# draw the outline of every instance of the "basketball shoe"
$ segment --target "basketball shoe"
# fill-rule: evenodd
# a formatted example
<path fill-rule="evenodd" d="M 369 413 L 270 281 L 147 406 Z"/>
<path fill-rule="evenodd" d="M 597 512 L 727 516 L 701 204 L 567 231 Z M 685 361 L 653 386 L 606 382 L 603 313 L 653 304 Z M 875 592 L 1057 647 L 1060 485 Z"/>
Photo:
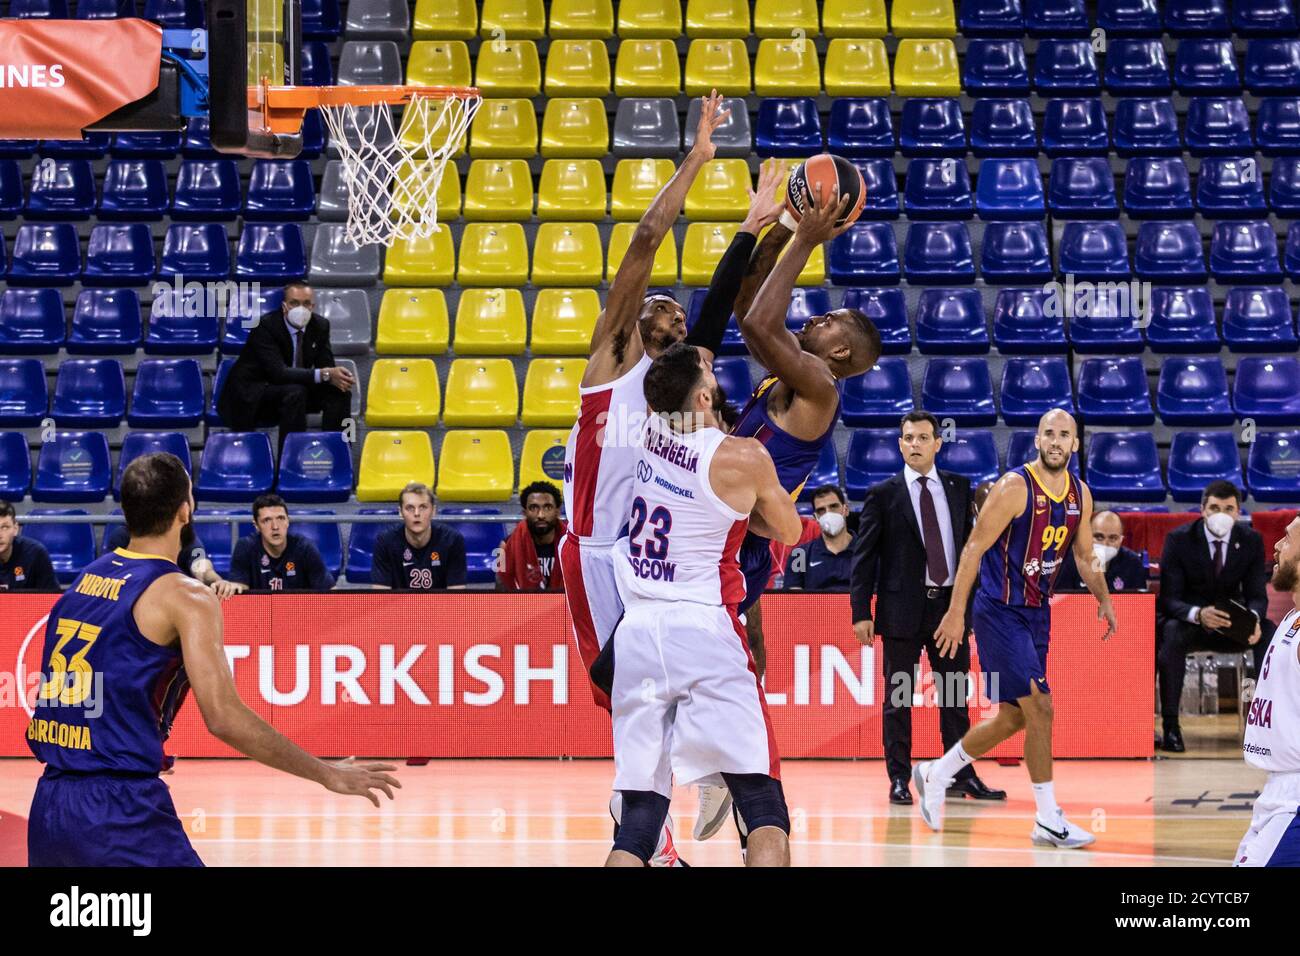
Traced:
<path fill-rule="evenodd" d="M 1054 820 L 1047 822 L 1036 816 L 1031 838 L 1033 844 L 1041 846 L 1053 846 L 1061 848 L 1080 848 L 1095 843 L 1095 835 L 1068 821 L 1062 810 L 1058 809 Z"/>
<path fill-rule="evenodd" d="M 927 826 L 936 832 L 941 830 L 947 787 L 953 781 L 933 779 L 930 773 L 936 761 L 926 761 L 916 765 L 913 769 L 912 776 L 913 784 L 915 788 L 922 817 Z"/>
<path fill-rule="evenodd" d="M 699 802 L 698 811 L 693 833 L 694 839 L 698 841 L 707 840 L 717 833 L 724 823 L 732 805 L 732 797 L 726 786 L 701 785 L 697 790 Z"/>

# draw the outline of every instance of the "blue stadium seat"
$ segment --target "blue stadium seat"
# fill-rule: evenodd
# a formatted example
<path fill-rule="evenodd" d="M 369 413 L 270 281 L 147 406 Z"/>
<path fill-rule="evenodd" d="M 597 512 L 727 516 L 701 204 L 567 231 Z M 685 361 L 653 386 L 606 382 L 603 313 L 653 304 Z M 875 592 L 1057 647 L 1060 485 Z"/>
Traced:
<path fill-rule="evenodd" d="M 1036 459 L 1038 454 L 1035 444 L 1036 430 L 1018 430 L 1011 433 L 1008 440 L 1006 463 L 1006 470 L 1010 471 Z M 1080 477 L 1080 465 L 1081 453 L 1076 453 L 1071 456 L 1067 467 L 1076 477 Z"/>
<path fill-rule="evenodd" d="M 1041 222 L 991 222 L 986 225 L 981 249 L 980 272 L 987 283 L 1047 281 L 1053 276 L 1052 265 L 1045 224 Z"/>
<path fill-rule="evenodd" d="M 161 219 L 169 204 L 166 169 L 161 159 L 115 159 L 109 162 L 104 175 L 102 193 L 97 215 L 102 220 L 128 220 L 149 221 Z"/>
<path fill-rule="evenodd" d="M 74 431 L 70 432 L 59 431 L 41 445 L 32 491 L 32 500 L 39 502 L 75 503 L 103 501 L 109 493 L 112 475 L 107 437 L 101 432 Z"/>
<path fill-rule="evenodd" d="M 310 163 L 305 160 L 258 160 L 253 164 L 248 183 L 247 199 L 243 210 L 244 220 L 282 222 L 308 220 L 315 210 L 316 199 Z"/>
<path fill-rule="evenodd" d="M 918 285 L 933 285 L 973 282 L 975 278 L 975 267 L 970 237 L 965 222 L 914 222 L 909 227 L 905 244 L 903 270 L 909 282 Z"/>
<path fill-rule="evenodd" d="M 304 35 L 310 39 L 332 40 L 338 38 L 342 30 L 342 23 L 339 0 L 303 0 L 301 5 L 302 27 Z"/>
<path fill-rule="evenodd" d="M 14 242 L 7 282 L 15 286 L 48 286 L 55 287 L 73 284 L 81 274 L 80 248 L 75 227 L 70 223 L 25 223 L 19 226 Z"/>
<path fill-rule="evenodd" d="M 973 106 L 971 116 L 970 141 L 971 149 L 977 157 L 996 156 L 1036 156 L 1038 151 L 1038 139 L 1033 113 L 1028 101 L 1024 99 L 978 99 Z"/>
<path fill-rule="evenodd" d="M 1038 94 L 1048 96 L 1087 95 L 1100 93 L 1100 76 L 1091 41 L 1082 39 L 1045 39 L 1039 41 L 1035 61 L 1034 84 Z"/>
<path fill-rule="evenodd" d="M 261 316 L 281 309 L 283 297 L 283 288 L 259 288 L 256 296 L 236 296 L 236 301 L 228 310 L 220 343 L 221 352 L 226 355 L 233 355 L 241 351 L 249 333 Z M 735 325 L 734 320 L 728 330 L 729 334 Z M 739 337 L 739 330 L 735 329 L 735 335 Z"/>
<path fill-rule="evenodd" d="M 1182 148 L 1179 121 L 1172 100 L 1166 97 L 1153 98 L 1127 98 L 1117 101 L 1114 112 L 1114 149 L 1121 157 L 1178 155 Z"/>
<path fill-rule="evenodd" d="M 141 132 L 119 133 L 114 136 L 111 146 L 111 152 L 115 158 L 149 158 L 172 159 L 179 153 L 182 143 L 182 132 L 142 131 Z"/>
<path fill-rule="evenodd" d="M 1288 230 L 1285 249 L 1284 268 L 1286 275 L 1293 279 L 1300 277 L 1300 229 L 1293 223 Z"/>
<path fill-rule="evenodd" d="M 1166 424 L 1221 425 L 1231 424 L 1235 418 L 1229 395 L 1226 371 L 1218 356 L 1180 357 L 1166 359 L 1162 365 L 1156 393 L 1156 408 L 1161 420 Z"/>
<path fill-rule="evenodd" d="M 859 429 L 852 433 L 846 453 L 845 466 L 845 486 L 849 499 L 861 501 L 872 486 L 900 472 L 905 465 L 898 444 L 898 429 Z"/>
<path fill-rule="evenodd" d="M 811 503 L 814 489 L 827 485 L 842 487 L 839 471 L 839 466 L 834 441 L 825 444 L 822 448 L 818 461 L 802 487 L 797 500 L 801 502 Z"/>
<path fill-rule="evenodd" d="M 1207 275 L 1200 234 L 1195 222 L 1189 221 L 1151 221 L 1141 223 L 1134 247 L 1134 273 L 1141 279 L 1156 281 L 1204 281 Z"/>
<path fill-rule="evenodd" d="M 980 163 L 977 181 L 978 185 L 975 204 L 979 217 L 984 220 L 1041 220 L 1046 214 L 1042 177 L 1035 159 L 983 159 Z"/>
<path fill-rule="evenodd" d="M 228 375 L 236 360 L 233 356 L 221 360 L 213 379 L 213 386 L 205 416 L 205 423 L 211 426 L 224 426 L 224 422 L 217 409 L 221 392 Z"/>
<path fill-rule="evenodd" d="M 1281 156 L 1300 155 L 1300 97 L 1266 97 L 1261 100 L 1256 111 L 1256 132 L 1259 151 L 1265 156 Z"/>
<path fill-rule="evenodd" d="M 1084 0 L 1037 0 L 1028 5 L 1025 20 L 1029 35 L 1036 37 L 1049 37 L 1056 36 L 1077 37 L 1088 36 L 1090 28 L 1088 12 Z"/>
<path fill-rule="evenodd" d="M 932 355 L 986 354 L 989 350 L 989 337 L 980 291 L 973 287 L 954 289 L 925 289 L 921 291 L 915 312 L 917 348 L 923 354 Z"/>
<path fill-rule="evenodd" d="M 1263 96 L 1300 93 L 1300 41 L 1293 39 L 1256 39 L 1249 42 L 1245 59 L 1244 80 L 1246 88 L 1252 93 Z"/>
<path fill-rule="evenodd" d="M 1272 164 L 1268 202 L 1273 212 L 1280 217 L 1291 218 L 1300 218 L 1300 157 L 1277 157 Z"/>
<path fill-rule="evenodd" d="M 1140 324 L 1142 319 L 1140 302 L 1134 302 L 1126 285 L 1104 291 L 1077 288 L 1072 317 L 1069 322 L 1069 338 L 1074 351 L 1079 354 L 1129 354 L 1142 353 L 1144 346 Z"/>
<path fill-rule="evenodd" d="M 354 470 L 349 446 L 341 432 L 303 432 L 286 435 L 280 458 L 277 485 L 278 493 L 289 502 L 321 503 L 326 502 L 345 502 L 350 498 L 354 484 Z"/>
<path fill-rule="evenodd" d="M 1258 432 L 1254 441 L 1250 443 L 1247 461 L 1247 481 L 1252 495 L 1255 501 L 1293 504 L 1300 496 L 1300 431 Z"/>
<path fill-rule="evenodd" d="M 250 502 L 258 495 L 270 490 L 274 482 L 275 473 L 270 439 L 264 432 L 219 432 L 208 435 L 201 459 L 199 477 L 194 487 L 195 498 L 200 500 L 230 502 Z"/>
<path fill-rule="evenodd" d="M 1042 150 L 1050 157 L 1087 155 L 1107 155 L 1110 143 L 1105 110 L 1100 99 L 1052 98 L 1046 103 L 1043 120 Z"/>
<path fill-rule="evenodd" d="M 1198 177 L 1197 206 L 1203 216 L 1213 219 L 1260 217 L 1267 214 L 1268 206 L 1264 195 L 1262 171 L 1254 158 L 1216 158 L 1205 158 L 1201 163 Z"/>
<path fill-rule="evenodd" d="M 846 232 L 832 241 L 827 254 L 827 270 L 832 282 L 838 285 L 881 284 L 896 284 L 899 280 L 899 256 L 895 235 L 891 224 L 880 222 L 857 222 Z"/>
<path fill-rule="evenodd" d="M 312 543 L 319 553 L 326 569 L 337 579 L 342 571 L 344 558 L 341 525 L 337 522 L 322 522 L 294 521 L 291 529 Z M 305 515 L 335 515 L 334 511 L 326 509 L 297 508 L 293 513 L 295 518 Z"/>
<path fill-rule="evenodd" d="M 387 514 L 392 518 L 393 524 L 369 523 L 353 522 L 350 527 L 346 565 L 349 583 L 368 583 L 372 566 L 374 543 L 377 536 L 389 527 L 400 525 L 395 507 L 384 508 L 360 508 L 356 513 L 365 515 L 376 514 Z"/>
<path fill-rule="evenodd" d="M 274 223 L 245 222 L 241 232 L 236 259 L 235 276 L 241 279 L 276 282 L 282 282 L 303 277 L 307 272 L 307 255 L 301 227 L 295 223 L 278 222 Z"/>
<path fill-rule="evenodd" d="M 71 329 L 67 342 L 68 354 L 115 355 L 132 353 L 142 344 L 143 335 L 140 302 L 136 291 L 128 289 L 101 289 L 87 288 L 80 291 L 74 308 Z"/>
<path fill-rule="evenodd" d="M 968 42 L 963 64 L 962 89 L 971 96 L 985 95 L 1002 96 L 1028 95 L 1030 88 L 1030 76 L 1023 43 L 1015 39 L 973 39 Z"/>
<path fill-rule="evenodd" d="M 1163 5 L 1165 31 L 1176 37 L 1215 36 L 1227 36 L 1231 29 L 1228 17 L 1226 0 L 1168 0 Z"/>
<path fill-rule="evenodd" d="M 1173 501 L 1181 503 L 1200 503 L 1204 489 L 1212 480 L 1229 480 L 1239 488 L 1244 488 L 1240 457 L 1235 436 L 1232 432 L 1178 432 L 1173 438 L 1167 464 L 1168 485 Z"/>
<path fill-rule="evenodd" d="M 860 218 L 870 220 L 890 220 L 899 218 L 899 197 L 895 172 L 891 159 L 857 159 L 853 161 L 862 175 L 865 189 L 865 198 Z"/>
<path fill-rule="evenodd" d="M 183 359 L 150 359 L 141 361 L 137 369 L 131 405 L 127 420 L 130 427 L 154 429 L 197 427 L 203 416 L 203 376 L 197 359 Z"/>
<path fill-rule="evenodd" d="M 747 358 L 740 356 L 717 358 L 712 365 L 717 383 L 730 404 L 739 409 L 753 392 L 754 385 Z"/>
<path fill-rule="evenodd" d="M 1158 39 L 1116 39 L 1110 43 L 1106 52 L 1104 83 L 1106 91 L 1115 95 L 1167 95 L 1172 89 L 1169 64 L 1162 42 Z"/>
<path fill-rule="evenodd" d="M 1154 434 L 1148 432 L 1106 432 L 1094 434 L 1088 445 L 1087 468 L 1087 480 L 1095 501 L 1162 502 L 1166 497 L 1166 489 L 1161 474 L 1159 454 Z"/>
<path fill-rule="evenodd" d="M 217 573 L 223 575 L 229 574 L 233 547 L 232 538 L 232 523 L 227 521 L 219 522 L 195 522 L 196 536 Z M 201 508 L 196 511 L 196 516 L 225 516 L 245 515 L 249 512 L 233 509 L 211 508 Z"/>
<path fill-rule="evenodd" d="M 23 180 L 21 168 L 15 159 L 0 159 L 0 220 L 9 220 L 15 218 L 22 212 L 23 202 Z"/>
<path fill-rule="evenodd" d="M 1062 158 L 1053 159 L 1051 166 L 1047 207 L 1054 216 L 1070 219 L 1089 218 L 1116 218 L 1118 211 L 1114 180 L 1108 159 L 1101 157 Z M 1035 173 L 1038 165 L 1030 161 Z"/>
<path fill-rule="evenodd" d="M 1153 37 L 1161 35 L 1162 29 L 1159 0 L 1098 0 L 1096 12 L 1097 26 L 1108 34 L 1117 37 Z"/>
<path fill-rule="evenodd" d="M 963 157 L 967 149 L 965 127 L 959 100 L 953 99 L 915 97 L 904 100 L 900 122 L 900 151 L 906 157 Z"/>
<path fill-rule="evenodd" d="M 112 428 L 120 424 L 126 409 L 125 381 L 121 364 L 115 359 L 98 358 L 69 360 L 61 363 L 57 375 L 51 413 L 59 427 L 82 428 Z"/>
<path fill-rule="evenodd" d="M 821 126 L 815 99 L 806 98 L 764 98 L 760 103 L 756 121 L 755 140 L 756 151 L 760 156 L 805 157 L 822 151 L 823 147 Z"/>
<path fill-rule="evenodd" d="M 1228 289 L 1222 315 L 1224 342 L 1233 353 L 1261 353 L 1283 354 L 1300 348 L 1289 300 L 1285 289 L 1278 286 L 1241 286 Z"/>
<path fill-rule="evenodd" d="M 148 282 L 155 272 L 154 247 L 149 227 L 146 223 L 100 223 L 92 228 L 87 248 L 86 267 L 82 279 L 83 283 L 90 286 L 142 286 Z"/>
<path fill-rule="evenodd" d="M 1300 362 L 1293 356 L 1243 357 L 1238 362 L 1234 383 L 1234 405 L 1241 420 L 1252 419 L 1259 424 L 1272 425 L 1300 425 Z"/>
<path fill-rule="evenodd" d="M 91 158 L 100 158 L 106 155 L 111 141 L 111 133 L 90 133 L 78 139 L 68 140 L 42 140 L 39 144 L 39 152 L 46 158 L 72 157 Z"/>
<path fill-rule="evenodd" d="M 19 502 L 24 498 L 30 489 L 32 481 L 32 468 L 26 439 L 21 432 L 0 432 L 0 501 Z"/>
<path fill-rule="evenodd" d="M 334 85 L 335 76 L 327 44 L 322 41 L 314 40 L 302 43 L 301 72 L 301 85 L 310 86 L 327 86 Z"/>
<path fill-rule="evenodd" d="M 1132 219 L 1155 218 L 1175 218 L 1192 217 L 1194 209 L 1188 169 L 1181 156 L 1133 158 L 1129 160 L 1125 175 L 1124 208 L 1127 215 Z"/>
<path fill-rule="evenodd" d="M 1099 222 L 1065 222 L 1058 249 L 1059 271 L 1062 275 L 1074 274 L 1077 279 L 1094 280 L 1128 279 L 1130 271 L 1126 240 L 1122 226 L 1116 221 Z"/>
<path fill-rule="evenodd" d="M 930 358 L 927 363 L 922 384 L 922 407 L 936 415 L 940 419 L 953 418 L 959 426 L 987 426 L 996 423 L 996 412 L 989 366 L 984 358 Z"/>
<path fill-rule="evenodd" d="M 144 5 L 143 17 L 158 23 L 165 28 L 174 29 L 202 29 L 206 27 L 206 16 L 202 0 L 145 0 Z"/>
<path fill-rule="evenodd" d="M 884 98 L 837 98 L 832 103 L 828 120 L 827 145 L 830 152 L 850 158 L 863 157 L 892 157 L 896 147 L 895 137 L 888 100 Z"/>
<path fill-rule="evenodd" d="M 1282 272 L 1278 254 L 1277 241 L 1272 224 L 1265 220 L 1216 223 L 1211 239 L 1209 264 L 1211 275 L 1220 282 L 1281 282 Z"/>
<path fill-rule="evenodd" d="M 320 113 L 319 109 L 310 109 L 305 113 L 301 130 L 302 140 L 302 148 L 299 154 L 299 158 L 310 159 L 319 157 L 325 151 L 325 125 Z"/>
<path fill-rule="evenodd" d="M 502 542 L 512 531 L 512 524 L 479 522 L 455 521 L 452 515 L 497 514 L 497 509 L 489 508 L 464 507 L 460 508 L 440 509 L 439 515 L 462 534 L 465 542 L 467 573 L 467 584 L 491 583 L 495 580 L 496 554 Z"/>
<path fill-rule="evenodd" d="M 83 220 L 89 217 L 95 208 L 95 178 L 90 159 L 68 158 L 58 159 L 47 157 L 33 167 L 25 217 L 40 221 Z"/>
<path fill-rule="evenodd" d="M 64 310 L 61 296 L 57 289 L 25 289 L 9 288 L 0 293 L 0 355 L 39 355 L 56 353 L 64 341 L 66 333 Z"/>
<path fill-rule="evenodd" d="M 173 222 L 166 230 L 158 277 L 170 280 L 180 276 L 183 281 L 201 281 L 227 278 L 230 273 L 230 251 L 225 228 L 219 223 L 194 224 Z"/>
<path fill-rule="evenodd" d="M 178 169 L 170 216 L 178 220 L 226 221 L 235 219 L 241 209 L 240 179 L 238 166 L 234 160 L 226 158 L 186 158 Z"/>
<path fill-rule="evenodd" d="M 48 553 L 59 584 L 66 587 L 71 584 L 86 566 L 96 558 L 94 526 L 88 521 L 73 523 L 45 523 L 29 522 L 23 525 L 23 534 L 41 543 Z M 34 516 L 72 516 L 87 515 L 87 511 L 80 509 L 33 509 L 28 513 Z"/>
<path fill-rule="evenodd" d="M 211 144 L 208 117 L 204 116 L 189 119 L 183 134 L 181 150 L 184 159 L 214 159 L 223 156 Z"/>
<path fill-rule="evenodd" d="M 1290 36 L 1300 32 L 1300 23 L 1298 23 L 1292 0 L 1234 0 L 1232 7 L 1232 20 L 1234 32 L 1241 36 Z"/>
<path fill-rule="evenodd" d="M 1178 90 L 1185 95 L 1234 94 L 1241 92 L 1241 79 L 1231 41 L 1227 39 L 1186 39 L 1179 42 L 1174 67 L 1174 83 Z"/>
<path fill-rule="evenodd" d="M 34 358 L 7 358 L 0 358 L 0 427 L 30 427 L 39 425 L 46 415 L 49 398 L 45 373 L 41 360 Z"/>
<path fill-rule="evenodd" d="M 192 460 L 188 441 L 185 435 L 179 432 L 130 431 L 125 435 L 119 456 L 118 466 L 114 476 L 112 493 L 115 500 L 120 500 L 121 480 L 126 467 L 137 458 L 143 455 L 163 452 L 172 454 L 182 461 L 187 471 L 192 471 Z"/>
<path fill-rule="evenodd" d="M 1036 426 L 1042 415 L 1051 410 L 1059 408 L 1074 413 L 1074 404 L 1068 364 L 1065 357 L 1010 358 L 1005 364 L 999 391 L 1002 417 L 1007 424 Z"/>
<path fill-rule="evenodd" d="M 748 348 L 743 339 L 734 315 L 732 315 L 725 330 L 720 350 L 717 355 L 748 355 Z M 703 289 L 695 289 L 691 294 L 687 307 L 687 329 L 692 329 L 699 318 L 707 291 Z M 230 336 L 229 320 L 227 326 L 227 337 Z M 273 307 L 280 308 L 278 299 Z M 224 343 L 222 351 L 228 351 Z"/>
<path fill-rule="evenodd" d="M 873 368 L 862 374 L 845 380 L 841 411 L 841 417 L 845 425 L 852 427 L 897 427 L 902 416 L 914 407 L 912 387 L 907 359 L 903 357 L 882 357 Z"/>
<path fill-rule="evenodd" d="M 973 487 L 985 481 L 995 481 L 1000 475 L 999 459 L 993 433 L 988 431 L 964 429 L 953 439 L 944 441 L 936 457 L 936 467 L 967 477 Z"/>
<path fill-rule="evenodd" d="M 157 297 L 151 307 L 148 334 L 144 342 L 145 353 L 152 355 L 207 355 L 216 348 L 219 320 L 215 311 L 209 311 L 204 294 L 197 291 L 179 295 L 172 289 Z"/>
<path fill-rule="evenodd" d="M 882 355 L 905 355 L 911 352 L 912 342 L 907 306 L 903 290 L 896 286 L 885 288 L 852 288 L 845 291 L 841 307 L 858 309 L 870 319 L 880 335 L 882 344 Z"/>
<path fill-rule="evenodd" d="M 1154 419 L 1146 373 L 1141 358 L 1137 357 L 1087 358 L 1079 365 L 1077 383 L 1078 407 L 1081 420 L 1087 425 L 1151 425 Z"/>
<path fill-rule="evenodd" d="M 793 332 L 802 328 L 810 317 L 828 314 L 833 309 L 828 290 L 816 287 L 808 288 L 801 287 L 792 290 L 790 304 L 787 309 L 786 324 Z"/>
<path fill-rule="evenodd" d="M 1216 328 L 1214 307 L 1208 287 L 1202 286 L 1185 287 L 1160 286 L 1152 289 L 1150 308 L 1150 323 L 1146 330 L 1147 343 L 1154 353 L 1218 353 L 1221 345 Z"/>
<path fill-rule="evenodd" d="M 1025 22 L 1021 10 L 1020 0 L 961 0 L 958 13 L 958 24 L 961 34 L 968 37 L 1019 37 L 1025 34 Z"/>
<path fill-rule="evenodd" d="M 1184 127 L 1188 151 L 1194 156 L 1249 154 L 1253 149 L 1249 114 L 1242 99 L 1233 97 L 1192 97 L 1189 101 Z"/>
<path fill-rule="evenodd" d="M 970 219 L 974 215 L 970 179 L 965 163 L 951 158 L 938 159 L 911 159 L 907 167 L 902 209 L 911 220 L 937 220 Z"/>
<path fill-rule="evenodd" d="M 1068 350 L 1063 320 L 1059 314 L 1048 314 L 1047 293 L 1040 288 L 1005 288 L 998 291 L 993 310 L 993 342 L 1002 354 L 1064 354 Z"/>

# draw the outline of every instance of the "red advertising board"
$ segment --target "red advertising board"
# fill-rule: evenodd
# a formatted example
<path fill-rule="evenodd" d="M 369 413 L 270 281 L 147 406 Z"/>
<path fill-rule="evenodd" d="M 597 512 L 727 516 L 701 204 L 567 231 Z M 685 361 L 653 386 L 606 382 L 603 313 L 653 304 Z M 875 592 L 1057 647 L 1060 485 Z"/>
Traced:
<path fill-rule="evenodd" d="M 561 594 L 450 593 L 434 595 L 334 592 L 241 596 L 223 604 L 226 649 L 240 695 L 252 708 L 296 742 L 320 756 L 534 757 L 610 755 L 609 718 L 594 705 L 573 642 Z M 785 593 L 763 598 L 768 670 L 765 685 L 778 743 L 784 758 L 880 757 L 883 681 L 876 648 L 863 648 L 852 635 L 848 595 Z M 1091 597 L 1063 594 L 1054 601 L 1049 677 L 1055 704 L 1054 750 L 1061 757 L 1148 757 L 1152 755 L 1154 600 L 1149 594 L 1115 597 L 1121 631 L 1105 644 Z M 0 599 L 0 756 L 27 756 L 24 734 L 39 672 L 45 618 L 56 596 L 11 594 Z M 206 732 L 194 703 L 185 704 L 167 749 L 180 757 L 230 756 L 234 753 Z M 923 664 L 916 699 L 914 746 L 918 757 L 939 752 L 938 722 L 928 670 Z M 978 722 L 988 707 L 977 678 L 970 716 Z M 1022 738 L 1017 735 L 994 755 L 1019 756 Z"/>

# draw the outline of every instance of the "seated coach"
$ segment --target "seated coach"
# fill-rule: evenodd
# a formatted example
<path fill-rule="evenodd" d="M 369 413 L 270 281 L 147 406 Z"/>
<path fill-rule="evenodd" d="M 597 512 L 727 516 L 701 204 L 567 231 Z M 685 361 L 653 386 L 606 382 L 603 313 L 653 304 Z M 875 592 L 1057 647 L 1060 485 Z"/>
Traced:
<path fill-rule="evenodd" d="M 1124 528 L 1119 515 L 1112 511 L 1099 511 L 1092 516 L 1091 531 L 1093 542 L 1093 559 L 1103 569 L 1109 593 L 1147 590 L 1148 573 L 1140 554 L 1123 546 Z M 1078 571 L 1072 549 L 1063 561 L 1055 590 L 1084 590 L 1085 586 Z"/>

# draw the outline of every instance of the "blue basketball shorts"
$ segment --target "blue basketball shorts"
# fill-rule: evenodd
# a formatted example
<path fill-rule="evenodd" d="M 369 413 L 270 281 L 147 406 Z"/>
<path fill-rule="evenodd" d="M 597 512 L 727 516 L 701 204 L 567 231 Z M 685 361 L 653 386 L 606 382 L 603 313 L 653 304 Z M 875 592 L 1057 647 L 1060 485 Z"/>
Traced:
<path fill-rule="evenodd" d="M 1012 702 L 1031 695 L 1031 684 L 1044 694 L 1051 692 L 1045 675 L 1050 637 L 1050 610 L 1049 606 L 1031 607 L 1005 604 L 979 591 L 973 601 L 972 620 L 980 667 L 985 681 L 985 692 L 993 703 Z"/>
<path fill-rule="evenodd" d="M 746 598 L 738 605 L 737 613 L 742 614 L 760 598 L 766 588 L 772 572 L 771 541 L 747 530 L 739 551 L 739 561 L 746 587 Z"/>

